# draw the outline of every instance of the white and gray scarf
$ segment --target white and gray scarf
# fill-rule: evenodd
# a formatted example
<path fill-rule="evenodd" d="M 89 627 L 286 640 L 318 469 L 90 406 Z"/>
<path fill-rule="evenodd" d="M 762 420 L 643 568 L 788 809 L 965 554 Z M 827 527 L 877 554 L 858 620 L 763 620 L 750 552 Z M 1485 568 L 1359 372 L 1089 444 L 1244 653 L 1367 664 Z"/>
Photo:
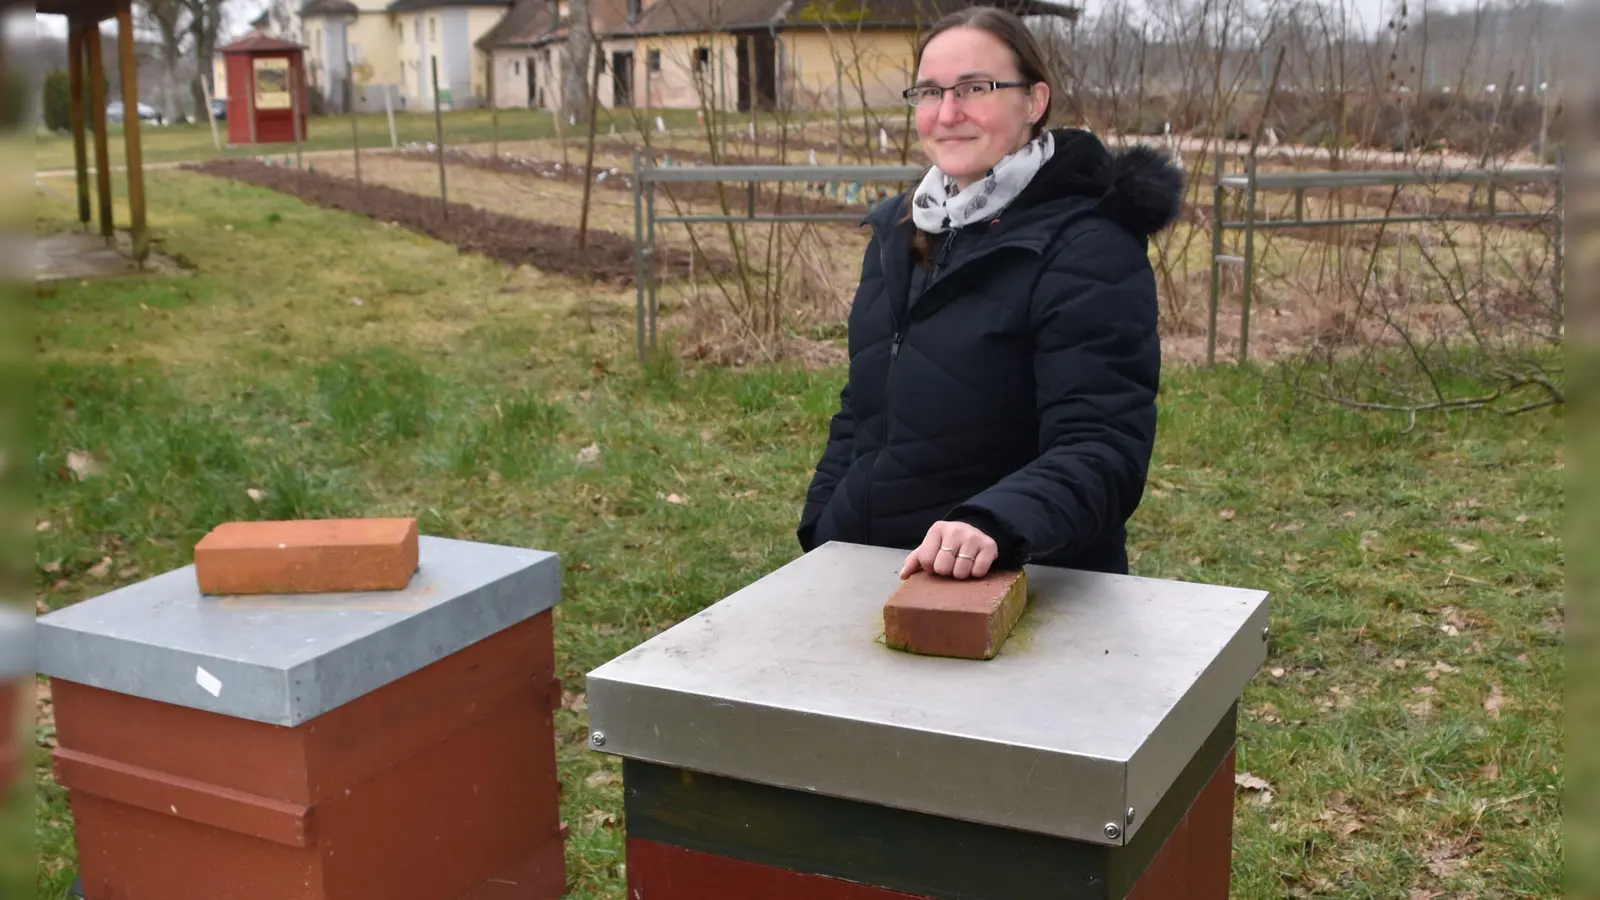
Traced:
<path fill-rule="evenodd" d="M 915 192 L 912 213 L 913 222 L 922 231 L 936 233 L 965 226 L 997 215 L 1020 194 L 1054 152 L 1053 136 L 1048 130 L 1018 150 L 1000 160 L 984 177 L 958 192 L 953 181 L 935 166 L 930 168 Z"/>

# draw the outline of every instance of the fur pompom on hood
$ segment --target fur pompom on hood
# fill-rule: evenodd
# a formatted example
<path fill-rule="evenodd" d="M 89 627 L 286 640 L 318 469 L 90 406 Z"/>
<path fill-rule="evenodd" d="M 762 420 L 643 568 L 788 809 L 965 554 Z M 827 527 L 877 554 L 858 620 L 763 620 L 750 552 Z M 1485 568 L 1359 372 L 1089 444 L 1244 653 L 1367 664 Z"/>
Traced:
<path fill-rule="evenodd" d="M 1054 131 L 1055 153 L 1011 206 L 1013 212 L 1057 200 L 1079 198 L 1095 200 L 1101 210 L 1143 239 L 1167 229 L 1180 215 L 1186 175 L 1161 149 L 1137 143 L 1113 153 L 1094 134 L 1081 129 L 1062 128 Z"/>

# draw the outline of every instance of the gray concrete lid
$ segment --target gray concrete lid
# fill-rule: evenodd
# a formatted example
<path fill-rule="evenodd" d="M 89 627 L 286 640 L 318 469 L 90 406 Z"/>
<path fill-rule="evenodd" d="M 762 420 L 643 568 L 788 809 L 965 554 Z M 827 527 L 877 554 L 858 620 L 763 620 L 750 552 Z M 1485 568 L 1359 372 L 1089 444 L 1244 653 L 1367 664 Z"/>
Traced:
<path fill-rule="evenodd" d="M 336 708 L 552 607 L 560 595 L 559 558 L 550 552 L 435 537 L 419 537 L 419 570 L 406 590 L 309 595 L 209 596 L 199 593 L 192 564 L 101 595 L 37 619 L 38 668 L 42 674 L 131 695 L 247 719 L 292 727 Z"/>
<path fill-rule="evenodd" d="M 10 681 L 24 675 L 32 675 L 35 671 L 35 620 L 33 616 L 20 610 L 0 606 L 0 680 Z"/>
<path fill-rule="evenodd" d="M 592 747 L 606 753 L 773 785 L 1086 841 L 1117 844 L 1127 841 L 1225 716 L 1266 656 L 1267 595 L 1263 591 L 1036 567 L 1028 568 L 1030 605 L 1000 655 L 989 661 L 923 657 L 892 650 L 882 643 L 882 606 L 897 587 L 903 552 L 834 542 L 794 561 L 594 670 L 586 684 Z M 1108 839 L 1105 824 L 1116 823 L 1116 836 Z"/>

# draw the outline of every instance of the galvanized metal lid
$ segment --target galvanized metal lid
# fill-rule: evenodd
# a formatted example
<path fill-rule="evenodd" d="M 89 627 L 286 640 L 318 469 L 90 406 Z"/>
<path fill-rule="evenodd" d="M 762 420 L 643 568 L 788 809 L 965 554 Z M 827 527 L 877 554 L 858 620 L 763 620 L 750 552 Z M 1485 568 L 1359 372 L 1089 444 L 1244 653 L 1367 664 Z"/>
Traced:
<path fill-rule="evenodd" d="M 296 595 L 204 596 L 198 589 L 192 565 L 180 568 L 40 617 L 37 622 L 38 667 L 42 674 L 127 694 L 255 721 L 294 726 L 338 707 L 552 607 L 560 598 L 559 559 L 550 552 L 424 536 L 419 538 L 419 569 L 408 588 L 396 591 Z"/>
<path fill-rule="evenodd" d="M 7 607 L 0 607 L 0 680 L 10 681 L 24 675 L 31 676 L 35 670 L 35 640 L 34 635 L 35 621 L 33 616 L 18 610 Z"/>
<path fill-rule="evenodd" d="M 1126 810 L 1150 811 L 1226 714 L 1265 657 L 1268 607 L 1266 592 L 1144 578 L 1029 567 L 1030 606 L 999 656 L 989 662 L 926 657 L 891 650 L 882 643 L 882 606 L 897 586 L 902 552 L 833 542 L 795 561 L 589 673 L 587 698 L 593 750 L 733 778 L 1102 844 L 1122 844 L 1134 836 L 1144 818 Z"/>

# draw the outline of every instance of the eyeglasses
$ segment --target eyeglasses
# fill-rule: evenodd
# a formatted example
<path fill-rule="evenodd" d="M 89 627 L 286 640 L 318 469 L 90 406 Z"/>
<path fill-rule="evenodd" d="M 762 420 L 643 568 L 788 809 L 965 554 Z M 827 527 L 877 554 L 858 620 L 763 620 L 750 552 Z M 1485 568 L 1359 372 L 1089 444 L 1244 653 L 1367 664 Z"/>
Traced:
<path fill-rule="evenodd" d="M 1030 88 L 1033 83 L 1022 81 L 965 81 L 950 87 L 942 87 L 934 85 L 923 85 L 910 88 L 904 91 L 903 96 L 911 106 L 936 106 L 942 103 L 945 92 L 951 92 L 959 102 L 982 98 L 997 90 L 1005 88 Z"/>

